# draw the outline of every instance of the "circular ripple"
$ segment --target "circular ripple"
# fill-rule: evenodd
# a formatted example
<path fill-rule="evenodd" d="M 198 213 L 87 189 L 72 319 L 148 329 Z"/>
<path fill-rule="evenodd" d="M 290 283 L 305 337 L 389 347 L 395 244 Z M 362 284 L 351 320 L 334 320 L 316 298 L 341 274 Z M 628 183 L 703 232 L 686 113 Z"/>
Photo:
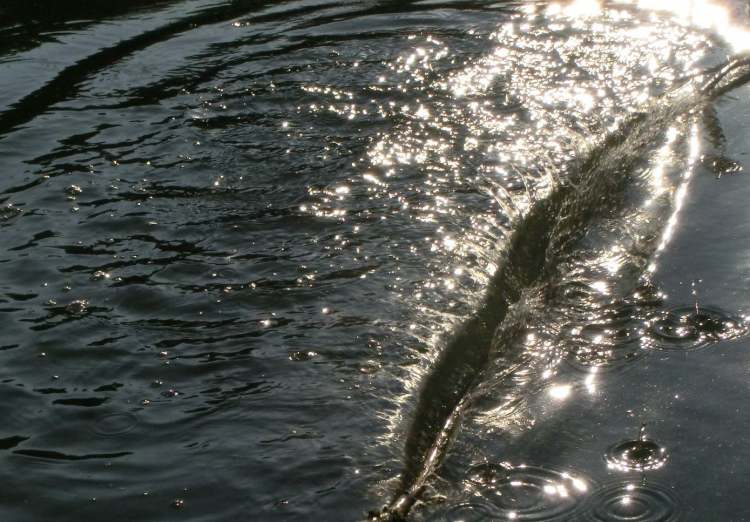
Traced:
<path fill-rule="evenodd" d="M 492 505 L 486 502 L 474 500 L 469 502 L 465 502 L 448 508 L 446 513 L 442 516 L 441 520 L 445 522 L 484 522 L 497 520 L 498 514 Z"/>
<path fill-rule="evenodd" d="M 504 464 L 483 463 L 470 468 L 468 472 L 467 478 L 469 482 L 477 486 L 488 487 L 493 487 L 498 481 L 506 476 L 513 468 L 513 466 Z"/>
<path fill-rule="evenodd" d="M 658 348 L 668 350 L 688 350 L 702 347 L 713 341 L 728 339 L 741 335 L 746 329 L 745 325 L 743 320 L 729 315 L 717 309 L 702 307 L 679 307 L 660 314 L 649 321 L 649 333 Z"/>
<path fill-rule="evenodd" d="M 130 413 L 116 413 L 107 415 L 98 419 L 94 427 L 94 430 L 97 434 L 105 436 L 112 436 L 125 433 L 133 429 L 138 422 L 138 418 L 134 415 Z"/>
<path fill-rule="evenodd" d="M 577 368 L 586 370 L 594 367 L 608 370 L 620 367 L 638 359 L 644 355 L 645 351 L 642 347 L 639 333 L 629 317 L 612 319 L 607 322 L 593 323 L 574 329 L 571 334 L 570 343 L 572 347 L 567 358 L 571 364 Z"/>
<path fill-rule="evenodd" d="M 635 522 L 671 522 L 677 520 L 679 514 L 676 500 L 669 492 L 653 484 L 617 483 L 604 486 L 591 497 L 586 510 L 586 518 L 593 521 L 610 522 L 622 521 Z"/>
<path fill-rule="evenodd" d="M 598 371 L 609 371 L 621 368 L 640 358 L 646 353 L 637 342 L 628 342 L 617 346 L 604 346 L 582 345 L 577 347 L 569 352 L 568 360 L 569 364 L 579 370 L 588 371 L 595 367 Z"/>
<path fill-rule="evenodd" d="M 483 496 L 492 502 L 495 512 L 504 519 L 525 520 L 547 520 L 563 516 L 570 516 L 579 506 L 582 499 L 588 488 L 587 483 L 583 480 L 566 473 L 560 473 L 542 468 L 525 466 L 515 467 L 485 464 L 470 469 L 468 480 L 479 488 Z"/>
<path fill-rule="evenodd" d="M 609 467 L 624 471 L 628 470 L 643 471 L 655 470 L 660 468 L 666 463 L 668 456 L 665 448 L 650 440 L 646 439 L 638 440 L 623 441 L 611 447 L 607 452 L 605 457 Z"/>

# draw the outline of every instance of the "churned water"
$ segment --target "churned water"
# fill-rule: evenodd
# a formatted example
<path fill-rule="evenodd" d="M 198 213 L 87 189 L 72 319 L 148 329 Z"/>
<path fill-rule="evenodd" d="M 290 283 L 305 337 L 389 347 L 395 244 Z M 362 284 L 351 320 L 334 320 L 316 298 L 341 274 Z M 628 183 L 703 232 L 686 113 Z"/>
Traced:
<path fill-rule="evenodd" d="M 750 521 L 745 479 L 750 471 L 750 356 L 745 313 L 750 313 L 750 229 L 746 171 L 750 166 L 750 5 L 706 0 L 605 2 L 437 1 L 313 1 L 187 0 L 43 3 L 11 0 L 0 5 L 0 516 L 11 521 L 401 520 Z"/>

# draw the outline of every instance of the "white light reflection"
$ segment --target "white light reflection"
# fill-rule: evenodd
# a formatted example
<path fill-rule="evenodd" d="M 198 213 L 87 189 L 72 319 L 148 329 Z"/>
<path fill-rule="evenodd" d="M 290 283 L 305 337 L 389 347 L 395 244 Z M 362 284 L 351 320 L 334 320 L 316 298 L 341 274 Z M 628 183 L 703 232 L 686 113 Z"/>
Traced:
<path fill-rule="evenodd" d="M 587 484 L 582 480 L 574 477 L 575 478 L 571 478 L 571 480 L 574 486 L 578 491 L 583 492 L 587 492 L 588 488 Z"/>
<path fill-rule="evenodd" d="M 550 388 L 548 393 L 553 399 L 560 400 L 565 400 L 571 395 L 572 389 L 571 385 L 566 384 L 564 385 L 555 385 Z"/>
<path fill-rule="evenodd" d="M 402 246 L 386 247 L 412 271 L 398 282 L 398 292 L 416 311 L 403 326 L 394 326 L 394 331 L 407 330 L 413 344 L 420 345 L 420 362 L 407 368 L 399 407 L 386 415 L 393 433 L 399 433 L 422 377 L 442 348 L 443 334 L 452 330 L 470 311 L 498 268 L 496 263 L 506 238 L 533 202 L 543 198 L 556 186 L 550 172 L 564 179 L 563 167 L 581 152 L 583 139 L 605 135 L 607 129 L 616 130 L 629 113 L 653 96 L 655 82 L 668 89 L 676 78 L 683 77 L 703 54 L 706 36 L 657 13 L 638 16 L 635 9 L 618 11 L 595 0 L 579 0 L 524 7 L 525 13 L 499 28 L 489 39 L 489 53 L 464 63 L 462 53 L 430 37 L 411 37 L 416 42 L 391 64 L 387 74 L 375 73 L 370 90 L 378 93 L 378 100 L 352 99 L 347 91 L 318 92 L 331 100 L 315 100 L 323 110 L 332 103 L 338 115 L 363 114 L 365 105 L 375 114 L 402 122 L 375 135 L 359 179 L 347 181 L 357 196 L 366 189 L 373 218 L 402 220 L 394 230 L 406 231 L 407 219 L 419 226 L 417 239 L 398 238 Z M 612 277 L 629 264 L 630 244 L 619 240 L 594 261 L 601 269 L 590 288 L 602 295 L 618 291 Z M 482 423 L 491 429 L 532 423 L 516 405 L 523 392 L 520 385 L 508 399 L 482 415 Z M 666 200 L 671 199 L 675 181 L 662 178 L 673 148 L 667 144 L 663 161 L 655 160 L 649 196 L 665 195 L 657 209 L 667 214 Z M 531 338 L 527 347 L 548 383 L 554 379 L 554 365 L 543 332 L 538 343 Z M 573 394 L 571 384 L 556 384 L 547 390 L 551 399 L 563 402 Z M 596 367 L 576 384 L 582 393 L 597 393 Z M 608 333 L 592 340 L 600 359 L 607 359 Z M 316 215 L 332 215 L 332 211 L 315 201 L 302 208 Z M 457 189 L 489 196 L 467 201 Z M 461 303 L 461 318 L 449 312 L 453 302 Z M 572 493 L 586 486 L 573 484 L 565 490 Z M 472 157 L 472 172 L 467 172 L 465 158 Z M 676 129 L 667 134 L 671 142 L 679 136 Z M 331 188 L 339 198 L 350 193 Z M 414 292 L 403 290 L 415 280 Z M 659 237 L 661 225 L 649 238 Z M 662 244 L 666 245 L 670 232 L 666 231 Z M 545 21 L 542 13 L 557 18 Z M 643 214 L 656 216 L 650 207 Z M 549 34 L 552 25 L 561 29 Z M 677 197 L 684 199 L 686 188 Z"/>
<path fill-rule="evenodd" d="M 584 378 L 584 383 L 589 394 L 594 394 L 596 391 L 596 384 L 595 380 L 598 369 L 597 367 L 592 367 L 589 374 Z"/>
<path fill-rule="evenodd" d="M 698 124 L 694 124 L 691 129 L 689 145 L 689 151 L 688 164 L 675 194 L 673 211 L 668 220 L 667 224 L 664 229 L 661 240 L 656 250 L 656 255 L 663 251 L 673 236 L 680 212 L 683 206 L 689 182 L 694 172 L 695 166 L 700 154 L 700 145 Z M 657 266 L 652 262 L 647 269 L 653 272 Z"/>
<path fill-rule="evenodd" d="M 548 7 L 545 14 L 549 16 L 553 16 L 561 14 L 570 17 L 588 17 L 600 14 L 602 8 L 601 3 L 597 0 L 575 0 L 566 4 L 554 3 Z"/>
<path fill-rule="evenodd" d="M 609 288 L 609 284 L 605 281 L 596 281 L 590 284 L 591 288 L 604 295 L 609 295 L 610 291 Z"/>
<path fill-rule="evenodd" d="M 638 0 L 637 6 L 644 9 L 672 12 L 684 23 L 700 28 L 714 30 L 724 38 L 732 47 L 735 52 L 750 50 L 750 31 L 738 25 L 733 24 L 727 8 L 709 0 Z"/>

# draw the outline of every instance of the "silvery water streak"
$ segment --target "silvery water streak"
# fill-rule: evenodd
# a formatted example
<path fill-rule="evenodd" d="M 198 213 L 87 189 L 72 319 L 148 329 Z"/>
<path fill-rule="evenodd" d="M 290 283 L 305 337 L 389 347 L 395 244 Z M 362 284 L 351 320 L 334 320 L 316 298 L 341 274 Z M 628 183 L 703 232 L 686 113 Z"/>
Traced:
<path fill-rule="evenodd" d="M 589 151 L 579 151 L 580 160 L 562 177 L 546 172 L 553 182 L 547 193 L 539 198 L 531 197 L 531 206 L 515 223 L 483 301 L 474 315 L 448 336 L 441 354 L 421 384 L 418 402 L 408 430 L 403 467 L 396 496 L 381 513 L 371 515 L 378 520 L 401 520 L 406 516 L 448 450 L 453 434 L 480 387 L 499 386 L 521 368 L 527 373 L 530 365 L 549 371 L 559 360 L 560 354 L 540 352 L 540 343 L 524 348 L 523 337 L 558 304 L 560 289 L 588 264 L 592 265 L 591 237 L 617 219 L 630 225 L 614 245 L 619 253 L 617 291 L 622 296 L 638 291 L 638 285 L 648 284 L 649 265 L 666 245 L 670 231 L 664 227 L 675 210 L 675 194 L 685 189 L 700 150 L 696 137 L 701 124 L 701 115 L 716 98 L 750 81 L 750 58 L 740 55 L 649 101 Z M 649 167 L 649 160 L 660 154 L 673 157 L 673 168 L 682 174 L 672 178 Z M 594 245 L 600 251 L 603 242 Z"/>

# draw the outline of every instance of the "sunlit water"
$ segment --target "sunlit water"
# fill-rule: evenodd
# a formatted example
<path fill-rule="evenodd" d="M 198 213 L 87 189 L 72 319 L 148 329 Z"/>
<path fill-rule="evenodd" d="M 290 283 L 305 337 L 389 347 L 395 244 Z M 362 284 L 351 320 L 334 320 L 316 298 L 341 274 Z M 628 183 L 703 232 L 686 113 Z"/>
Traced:
<path fill-rule="evenodd" d="M 655 2 L 550 4 L 538 2 L 287 2 L 264 6 L 240 2 L 192 0 L 42 13 L 16 6 L 0 8 L 0 386 L 2 397 L 0 518 L 13 520 L 358 520 L 388 503 L 399 488 L 399 477 L 414 461 L 406 441 L 419 425 L 424 386 L 456 332 L 473 317 L 494 317 L 502 323 L 444 456 L 409 515 L 416 520 L 750 520 L 743 482 L 748 470 L 746 321 L 750 251 L 747 246 L 748 88 L 741 88 L 698 111 L 670 111 L 670 92 L 690 100 L 706 71 L 748 47 L 747 6 L 689 2 L 690 9 Z M 504 256 L 525 220 L 562 186 L 584 180 L 596 196 L 567 206 L 555 230 L 574 224 L 577 234 L 557 234 L 570 242 L 551 249 L 548 274 L 522 290 L 506 314 L 491 307 Z M 614 148 L 606 141 L 640 113 L 651 124 Z M 612 185 L 580 176 L 592 155 L 602 155 L 596 173 L 615 173 Z M 521 242 L 541 242 L 542 229 Z"/>

